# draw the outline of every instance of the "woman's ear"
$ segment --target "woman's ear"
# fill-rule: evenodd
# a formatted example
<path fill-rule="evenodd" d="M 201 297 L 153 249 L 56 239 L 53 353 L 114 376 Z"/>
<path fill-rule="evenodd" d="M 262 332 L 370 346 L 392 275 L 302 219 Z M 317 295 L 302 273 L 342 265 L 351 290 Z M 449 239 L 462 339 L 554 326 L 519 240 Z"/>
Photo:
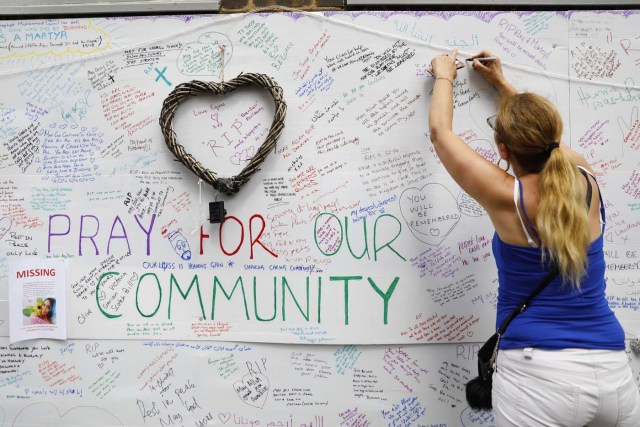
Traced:
<path fill-rule="evenodd" d="M 510 151 L 505 144 L 499 143 L 498 141 L 497 145 L 499 150 L 500 157 L 508 161 L 510 160 Z"/>

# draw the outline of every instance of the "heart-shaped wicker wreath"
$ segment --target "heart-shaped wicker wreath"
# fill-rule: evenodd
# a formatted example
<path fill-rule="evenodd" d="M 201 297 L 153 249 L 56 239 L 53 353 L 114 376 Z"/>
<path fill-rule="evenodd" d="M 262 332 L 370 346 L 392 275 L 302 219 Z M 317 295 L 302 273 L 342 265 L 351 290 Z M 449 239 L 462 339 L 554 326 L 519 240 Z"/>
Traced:
<path fill-rule="evenodd" d="M 286 104 L 282 98 L 282 88 L 273 80 L 264 74 L 246 73 L 231 80 L 218 83 L 213 82 L 193 81 L 178 85 L 168 96 L 163 103 L 159 121 L 167 145 L 173 154 L 188 168 L 200 178 L 210 184 L 217 190 L 227 195 L 231 195 L 237 193 L 242 185 L 247 182 L 252 174 L 259 169 L 260 165 L 275 145 L 284 127 L 284 120 L 286 113 Z M 252 85 L 266 88 L 270 93 L 275 103 L 275 114 L 270 128 L 265 140 L 246 166 L 242 170 L 239 174 L 230 178 L 220 178 L 212 171 L 206 168 L 177 141 L 177 136 L 172 126 L 173 117 L 181 102 L 187 97 L 207 93 L 218 95 L 225 95 L 240 87 Z"/>

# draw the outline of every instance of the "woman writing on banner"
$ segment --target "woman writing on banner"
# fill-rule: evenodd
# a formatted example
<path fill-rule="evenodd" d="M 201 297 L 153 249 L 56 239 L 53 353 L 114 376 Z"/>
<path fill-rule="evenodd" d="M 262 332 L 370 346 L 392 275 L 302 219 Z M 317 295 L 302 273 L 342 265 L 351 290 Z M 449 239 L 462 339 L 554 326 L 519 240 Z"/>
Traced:
<path fill-rule="evenodd" d="M 492 393 L 494 419 L 497 426 L 640 426 L 640 395 L 627 359 L 624 332 L 605 298 L 605 263 L 603 249 L 604 207 L 592 169 L 583 157 L 560 141 L 563 129 L 559 113 L 553 104 L 539 95 L 519 92 L 504 78 L 500 59 L 482 63 L 476 59 L 493 55 L 485 50 L 474 56 L 472 67 L 494 86 L 500 96 L 498 114 L 488 119 L 501 157 L 511 165 L 514 176 L 485 159 L 468 146 L 452 130 L 454 81 L 457 74 L 455 49 L 452 54 L 438 55 L 431 60 L 431 67 L 435 80 L 429 115 L 430 137 L 439 158 L 453 179 L 485 209 L 494 226 L 493 251 L 497 266 L 499 282 L 497 324 L 525 299 L 556 264 L 560 272 L 555 278 L 508 327 L 500 342 Z"/>

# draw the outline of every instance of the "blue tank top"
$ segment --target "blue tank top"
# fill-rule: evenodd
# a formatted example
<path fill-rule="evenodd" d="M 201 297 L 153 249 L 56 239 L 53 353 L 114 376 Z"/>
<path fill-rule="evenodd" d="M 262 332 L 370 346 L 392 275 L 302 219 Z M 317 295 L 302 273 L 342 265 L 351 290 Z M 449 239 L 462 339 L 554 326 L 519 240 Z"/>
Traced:
<path fill-rule="evenodd" d="M 603 249 L 603 232 L 599 237 L 589 245 L 587 256 L 588 262 L 586 273 L 582 280 L 580 289 L 576 290 L 569 284 L 562 285 L 562 279 L 559 275 L 539 294 L 535 297 L 526 309 L 512 320 L 500 342 L 500 349 L 514 349 L 530 347 L 552 350 L 571 348 L 621 350 L 625 349 L 624 330 L 608 305 L 605 295 L 605 272 L 606 266 Z M 496 329 L 517 305 L 524 301 L 550 271 L 550 267 L 541 262 L 541 250 L 537 247 L 524 247 L 504 243 L 496 233 L 492 243 L 493 252 L 497 267 L 499 284 Z M 601 218 L 605 218 L 601 199 Z M 524 210 L 524 203 L 520 206 Z"/>

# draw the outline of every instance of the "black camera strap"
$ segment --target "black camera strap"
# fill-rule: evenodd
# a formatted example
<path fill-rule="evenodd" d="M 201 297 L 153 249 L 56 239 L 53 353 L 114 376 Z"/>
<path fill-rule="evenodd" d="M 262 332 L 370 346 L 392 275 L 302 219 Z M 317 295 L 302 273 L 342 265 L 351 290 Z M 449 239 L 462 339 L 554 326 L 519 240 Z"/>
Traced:
<path fill-rule="evenodd" d="M 552 269 L 542 280 L 533 292 L 504 319 L 497 331 L 486 341 L 478 351 L 477 355 L 478 369 L 478 376 L 467 382 L 465 387 L 466 399 L 471 408 L 486 410 L 492 409 L 492 379 L 496 366 L 497 354 L 501 336 L 505 331 L 509 323 L 519 314 L 524 311 L 532 299 L 540 293 L 554 278 L 560 272 L 555 264 Z"/>

